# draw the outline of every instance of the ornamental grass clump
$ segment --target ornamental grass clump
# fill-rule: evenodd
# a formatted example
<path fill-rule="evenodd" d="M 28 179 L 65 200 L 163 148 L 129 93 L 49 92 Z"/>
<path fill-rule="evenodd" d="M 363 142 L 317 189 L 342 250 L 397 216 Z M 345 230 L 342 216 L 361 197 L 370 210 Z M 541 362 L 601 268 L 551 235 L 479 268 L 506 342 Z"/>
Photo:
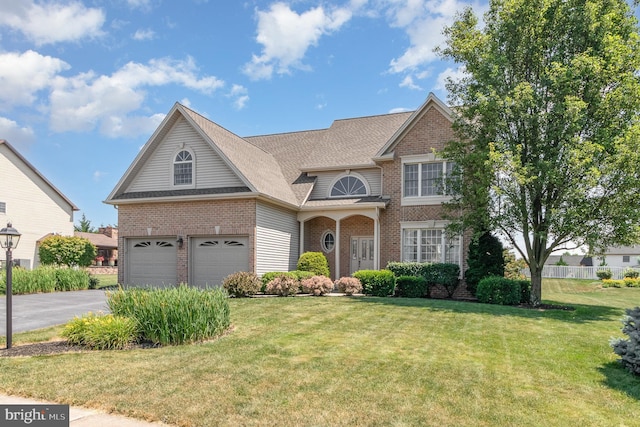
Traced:
<path fill-rule="evenodd" d="M 178 345 L 208 340 L 220 335 L 230 327 L 230 312 L 227 293 L 221 289 L 200 289 L 183 285 L 174 288 L 160 289 L 146 289 L 132 288 L 108 293 L 108 306 L 112 313 L 136 319 L 142 338 L 155 344 L 168 345 Z"/>
<path fill-rule="evenodd" d="M 65 325 L 61 334 L 70 344 L 77 345 L 90 349 L 97 350 L 111 350 L 124 349 L 135 343 L 138 339 L 138 332 L 135 320 L 125 317 L 111 314 L 105 315 L 101 315 L 89 313 L 81 317 L 76 317 Z"/>
<path fill-rule="evenodd" d="M 347 295 L 351 295 L 361 293 L 363 289 L 363 287 L 359 279 L 352 277 L 342 277 L 336 281 L 335 285 L 338 291 Z"/>
<path fill-rule="evenodd" d="M 59 268 L 55 270 L 56 284 L 56 290 L 61 291 L 67 291 L 84 290 L 89 289 L 90 279 L 89 273 L 85 270 L 69 268 Z"/>
<path fill-rule="evenodd" d="M 331 292 L 333 289 L 334 284 L 332 280 L 325 276 L 316 275 L 310 278 L 301 281 L 301 287 L 303 292 L 310 294 L 314 296 L 321 296 Z"/>
<path fill-rule="evenodd" d="M 283 275 L 276 277 L 266 284 L 265 293 L 273 295 L 284 296 L 294 295 L 299 292 L 300 282 L 296 279 L 288 275 Z"/>
<path fill-rule="evenodd" d="M 632 373 L 640 376 L 640 307 L 636 307 L 632 309 L 626 309 L 626 317 L 622 320 L 623 326 L 622 332 L 630 337 L 627 339 L 612 339 L 610 344 L 616 354 L 621 357 L 620 362 L 624 367 Z"/>

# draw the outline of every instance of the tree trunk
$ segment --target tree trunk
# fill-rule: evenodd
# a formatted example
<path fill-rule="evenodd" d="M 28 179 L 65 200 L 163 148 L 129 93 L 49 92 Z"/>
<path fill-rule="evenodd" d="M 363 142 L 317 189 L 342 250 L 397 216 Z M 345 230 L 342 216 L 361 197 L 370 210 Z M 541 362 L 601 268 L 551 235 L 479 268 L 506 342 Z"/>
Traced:
<path fill-rule="evenodd" d="M 531 305 L 535 307 L 541 305 L 541 298 L 542 276 L 542 269 L 530 268 L 531 278 L 531 288 L 530 301 Z"/>

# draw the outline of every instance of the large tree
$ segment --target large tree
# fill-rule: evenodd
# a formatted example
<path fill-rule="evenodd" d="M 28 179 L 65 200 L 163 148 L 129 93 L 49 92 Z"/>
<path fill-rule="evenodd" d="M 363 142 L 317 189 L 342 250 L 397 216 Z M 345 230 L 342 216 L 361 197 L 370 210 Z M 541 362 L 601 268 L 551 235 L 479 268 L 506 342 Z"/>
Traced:
<path fill-rule="evenodd" d="M 541 274 L 544 263 L 554 250 L 583 245 L 599 248 L 638 241 L 640 218 L 638 204 L 640 189 L 640 39 L 636 20 L 629 4 L 622 0 L 492 0 L 482 26 L 471 9 L 465 10 L 445 32 L 447 42 L 440 50 L 441 55 L 458 63 L 466 73 L 458 80 L 450 79 L 447 86 L 456 117 L 454 126 L 459 139 L 448 144 L 443 154 L 457 163 L 461 172 L 457 186 L 458 192 L 448 207 L 460 217 L 459 226 L 496 230 L 508 239 L 529 265 L 532 281 L 531 304 L 538 305 L 541 300 Z"/>

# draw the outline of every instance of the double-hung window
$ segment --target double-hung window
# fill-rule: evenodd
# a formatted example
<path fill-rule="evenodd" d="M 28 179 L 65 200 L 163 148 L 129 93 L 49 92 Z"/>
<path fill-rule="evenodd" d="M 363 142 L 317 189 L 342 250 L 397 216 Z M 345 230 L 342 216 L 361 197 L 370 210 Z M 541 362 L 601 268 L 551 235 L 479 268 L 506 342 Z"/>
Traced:
<path fill-rule="evenodd" d="M 402 163 L 403 171 L 403 177 L 402 182 L 403 186 L 402 193 L 403 197 L 402 201 L 403 205 L 436 204 L 444 202 L 450 197 L 451 191 L 449 179 L 453 176 L 455 163 L 435 158 L 433 155 L 404 158 Z"/>
<path fill-rule="evenodd" d="M 444 225 L 440 224 L 435 228 L 423 226 L 419 223 L 405 223 L 402 227 L 402 260 L 406 262 L 452 263 L 461 265 L 461 240 L 459 236 L 448 236 L 444 229 Z"/>
<path fill-rule="evenodd" d="M 181 150 L 175 156 L 173 164 L 173 186 L 193 186 L 193 156 L 191 152 L 187 150 Z"/>

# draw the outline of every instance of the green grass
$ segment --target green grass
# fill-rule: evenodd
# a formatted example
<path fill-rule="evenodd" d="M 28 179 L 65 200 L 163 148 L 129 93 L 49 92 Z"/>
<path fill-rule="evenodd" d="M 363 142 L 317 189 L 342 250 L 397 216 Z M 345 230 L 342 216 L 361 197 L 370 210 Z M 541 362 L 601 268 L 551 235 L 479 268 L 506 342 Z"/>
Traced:
<path fill-rule="evenodd" d="M 98 290 L 99 289 L 111 287 L 117 287 L 118 283 L 117 276 L 117 274 L 102 274 L 100 275 L 95 275 L 99 280 Z"/>
<path fill-rule="evenodd" d="M 488 426 L 640 426 L 640 381 L 621 368 L 607 342 L 611 336 L 622 336 L 620 319 L 625 308 L 640 304 L 640 289 L 599 289 L 591 282 L 546 279 L 543 285 L 545 302 L 576 305 L 575 311 L 548 310 L 542 311 L 453 301 L 391 298 L 263 298 L 230 300 L 233 330 L 222 338 L 203 344 L 140 350 L 91 352 L 27 358 L 0 358 L 0 391 L 98 408 L 137 417 L 185 426 L 247 425 Z M 21 343 L 26 335 L 18 334 L 14 342 Z M 52 328 L 51 337 L 60 331 Z"/>

